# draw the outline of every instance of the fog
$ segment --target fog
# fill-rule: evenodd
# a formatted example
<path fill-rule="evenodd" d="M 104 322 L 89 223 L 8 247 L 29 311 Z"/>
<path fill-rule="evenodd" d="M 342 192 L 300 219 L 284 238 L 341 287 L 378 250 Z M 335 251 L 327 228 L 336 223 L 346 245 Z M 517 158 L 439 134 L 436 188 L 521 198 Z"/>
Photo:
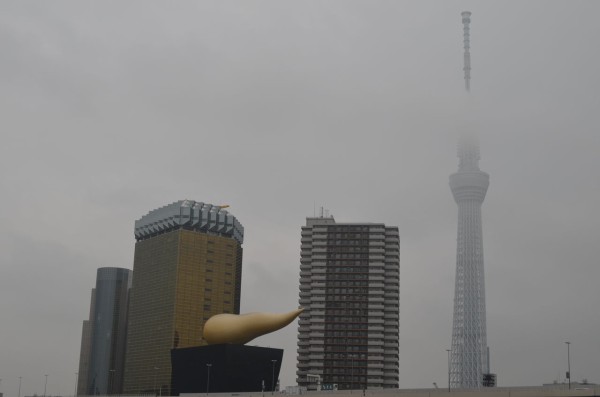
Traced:
<path fill-rule="evenodd" d="M 338 222 L 379 222 L 399 227 L 401 237 L 400 388 L 419 388 L 447 382 L 447 350 L 451 341 L 457 210 L 448 185 L 448 176 L 457 170 L 456 142 L 467 121 L 480 132 L 481 169 L 490 174 L 490 186 L 483 208 L 488 340 L 492 372 L 497 373 L 499 386 L 537 385 L 564 380 L 569 340 L 573 380 L 600 381 L 599 292 L 600 112 L 599 2 L 547 1 L 327 1 L 75 2 L 25 2 L 13 0 L 0 3 L 0 193 L 0 392 L 15 397 L 22 376 L 21 396 L 43 394 L 46 373 L 48 395 L 73 395 L 78 367 L 82 320 L 86 320 L 98 266 L 133 267 L 134 222 L 150 210 L 183 198 L 226 205 L 245 227 L 242 294 L 242 311 L 286 312 L 298 306 L 300 228 L 316 207 L 325 206 Z M 295 385 L 296 323 L 252 343 L 285 349 L 281 385 Z M 472 79 L 470 99 L 464 93 L 461 10 L 471 10 Z"/>

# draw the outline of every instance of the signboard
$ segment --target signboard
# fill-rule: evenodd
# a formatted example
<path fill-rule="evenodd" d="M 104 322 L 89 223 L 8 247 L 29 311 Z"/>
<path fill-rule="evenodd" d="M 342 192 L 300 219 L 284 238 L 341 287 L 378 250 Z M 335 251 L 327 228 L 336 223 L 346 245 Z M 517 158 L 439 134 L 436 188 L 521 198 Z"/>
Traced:
<path fill-rule="evenodd" d="M 322 384 L 321 386 L 321 390 L 324 391 L 329 391 L 338 390 L 338 385 L 336 384 Z"/>
<path fill-rule="evenodd" d="M 497 379 L 496 374 L 490 373 L 488 373 L 483 375 L 483 386 L 486 387 L 496 387 L 496 385 Z"/>

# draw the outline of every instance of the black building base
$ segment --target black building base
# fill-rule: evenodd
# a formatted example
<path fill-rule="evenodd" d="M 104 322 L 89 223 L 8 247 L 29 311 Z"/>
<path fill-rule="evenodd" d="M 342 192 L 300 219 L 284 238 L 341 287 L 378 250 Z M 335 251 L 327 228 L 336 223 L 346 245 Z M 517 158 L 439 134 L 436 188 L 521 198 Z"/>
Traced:
<path fill-rule="evenodd" d="M 242 345 L 223 344 L 176 349 L 171 350 L 172 373 L 171 380 L 171 395 L 177 396 L 181 393 L 223 393 L 257 391 L 271 391 L 277 385 L 283 354 L 283 349 L 277 349 Z"/>

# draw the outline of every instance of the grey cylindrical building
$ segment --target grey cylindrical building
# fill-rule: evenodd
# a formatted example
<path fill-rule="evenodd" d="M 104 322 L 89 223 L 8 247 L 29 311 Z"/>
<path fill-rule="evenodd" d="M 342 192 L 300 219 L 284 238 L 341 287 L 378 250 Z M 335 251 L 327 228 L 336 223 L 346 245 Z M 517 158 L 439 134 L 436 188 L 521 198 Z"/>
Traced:
<path fill-rule="evenodd" d="M 106 267 L 97 269 L 97 275 L 93 316 L 93 325 L 90 350 L 87 391 L 87 395 L 101 395 L 120 394 L 122 389 L 123 376 L 127 331 L 127 317 L 129 293 L 132 281 L 132 271 L 128 269 L 112 267 Z"/>

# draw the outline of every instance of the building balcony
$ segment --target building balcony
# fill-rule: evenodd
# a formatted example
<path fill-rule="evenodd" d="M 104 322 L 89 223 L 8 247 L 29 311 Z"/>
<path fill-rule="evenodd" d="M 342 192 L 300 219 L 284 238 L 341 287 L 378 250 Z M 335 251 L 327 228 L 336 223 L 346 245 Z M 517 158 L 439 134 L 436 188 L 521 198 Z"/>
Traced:
<path fill-rule="evenodd" d="M 374 332 L 378 332 L 382 334 L 383 336 L 384 329 L 383 325 L 379 325 L 379 324 L 377 325 L 369 325 L 368 328 L 369 333 Z"/>

